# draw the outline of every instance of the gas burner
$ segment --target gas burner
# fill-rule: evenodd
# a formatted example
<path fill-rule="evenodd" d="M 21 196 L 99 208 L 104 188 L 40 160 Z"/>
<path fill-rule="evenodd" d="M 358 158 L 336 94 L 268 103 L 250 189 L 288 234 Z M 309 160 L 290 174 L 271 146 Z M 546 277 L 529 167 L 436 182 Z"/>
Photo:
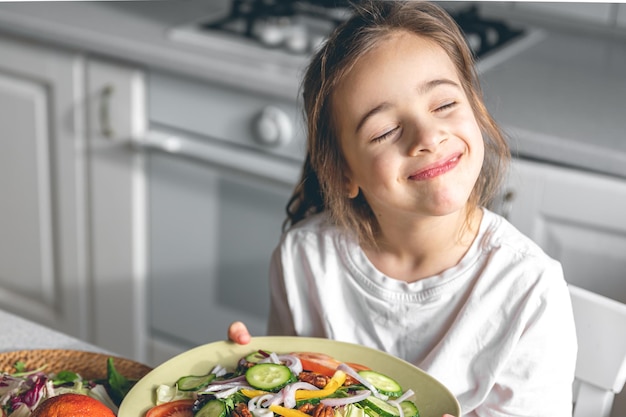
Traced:
<path fill-rule="evenodd" d="M 350 13 L 348 7 L 339 1 L 335 2 L 330 1 L 311 3 L 313 2 L 282 0 L 234 0 L 229 15 L 222 19 L 202 24 L 202 29 L 210 31 L 220 31 L 228 33 L 258 42 L 262 46 L 270 48 L 279 48 L 294 54 L 309 54 L 326 39 L 328 35 L 337 25 L 348 17 Z"/>

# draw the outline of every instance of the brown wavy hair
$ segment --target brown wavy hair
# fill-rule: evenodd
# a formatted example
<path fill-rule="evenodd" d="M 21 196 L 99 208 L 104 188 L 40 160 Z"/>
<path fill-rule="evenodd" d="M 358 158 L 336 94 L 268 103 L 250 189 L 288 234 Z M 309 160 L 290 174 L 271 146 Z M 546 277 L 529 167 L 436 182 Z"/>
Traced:
<path fill-rule="evenodd" d="M 362 193 L 352 199 L 347 196 L 346 171 L 346 162 L 342 154 L 333 115 L 333 93 L 358 60 L 382 40 L 399 31 L 409 32 L 432 41 L 444 49 L 453 62 L 482 133 L 485 146 L 485 155 L 482 169 L 469 199 L 468 214 L 477 206 L 489 207 L 499 187 L 510 158 L 509 148 L 502 132 L 487 110 L 483 98 L 472 54 L 459 27 L 446 11 L 434 4 L 422 1 L 370 1 L 353 5 L 354 14 L 338 27 L 313 57 L 305 73 L 301 87 L 307 128 L 307 152 L 300 180 L 287 206 L 287 218 L 284 225 L 285 229 L 313 214 L 328 210 L 332 220 L 338 225 L 353 231 L 361 243 L 374 245 L 378 227 L 377 221 Z"/>

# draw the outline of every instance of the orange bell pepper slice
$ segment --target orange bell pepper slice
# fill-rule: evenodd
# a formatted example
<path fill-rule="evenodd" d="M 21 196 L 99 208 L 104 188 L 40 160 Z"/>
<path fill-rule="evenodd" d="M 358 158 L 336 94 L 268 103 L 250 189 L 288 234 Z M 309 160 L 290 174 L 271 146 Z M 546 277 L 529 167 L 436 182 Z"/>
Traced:
<path fill-rule="evenodd" d="M 300 400 L 316 398 L 324 397 L 328 396 L 332 394 L 345 383 L 346 378 L 346 374 L 342 370 L 337 370 L 334 374 L 330 380 L 323 389 L 319 390 L 297 390 L 295 394 L 296 400 Z"/>
<path fill-rule="evenodd" d="M 245 388 L 240 390 L 241 394 L 249 398 L 254 398 L 261 395 L 270 394 L 269 392 L 261 390 L 251 389 L 245 389 Z"/>
<path fill-rule="evenodd" d="M 295 409 L 287 408 L 282 406 L 276 405 L 270 405 L 269 410 L 284 417 L 311 417 L 310 415 L 299 410 Z"/>

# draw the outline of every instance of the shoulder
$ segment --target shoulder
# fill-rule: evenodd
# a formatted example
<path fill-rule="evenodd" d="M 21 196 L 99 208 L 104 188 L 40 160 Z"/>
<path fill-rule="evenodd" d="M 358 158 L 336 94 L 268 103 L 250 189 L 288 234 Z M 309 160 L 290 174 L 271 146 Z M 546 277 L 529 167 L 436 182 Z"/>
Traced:
<path fill-rule="evenodd" d="M 339 228 L 332 222 L 326 212 L 322 212 L 306 218 L 294 225 L 284 232 L 281 238 L 281 245 L 291 242 L 313 241 L 326 240 L 332 240 L 343 234 Z"/>
<path fill-rule="evenodd" d="M 479 245 L 481 252 L 486 262 L 484 274 L 491 277 L 494 285 L 502 284 L 517 292 L 524 293 L 528 291 L 545 295 L 554 291 L 561 293 L 566 292 L 566 284 L 561 264 L 546 253 L 543 249 L 504 218 L 485 209 Z"/>
<path fill-rule="evenodd" d="M 283 254 L 297 251 L 301 255 L 310 252 L 314 253 L 316 252 L 320 253 L 325 250 L 338 248 L 339 242 L 345 240 L 346 233 L 334 224 L 330 219 L 327 213 L 323 212 L 311 216 L 299 222 L 291 227 L 283 233 L 280 240 L 279 249 Z"/>
<path fill-rule="evenodd" d="M 484 209 L 481 239 L 479 243 L 482 250 L 488 252 L 494 252 L 498 251 L 505 255 L 510 256 L 512 261 L 519 260 L 531 260 L 535 262 L 539 261 L 549 263 L 557 262 L 549 256 L 545 252 L 540 246 L 527 236 L 521 232 L 513 225 L 503 217 L 488 210 Z"/>

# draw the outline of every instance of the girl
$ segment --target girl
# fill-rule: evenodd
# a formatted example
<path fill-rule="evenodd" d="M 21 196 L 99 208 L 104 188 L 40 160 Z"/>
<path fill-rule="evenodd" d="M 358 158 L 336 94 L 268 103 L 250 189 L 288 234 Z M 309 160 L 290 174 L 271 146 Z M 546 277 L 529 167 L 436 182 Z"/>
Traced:
<path fill-rule="evenodd" d="M 269 334 L 324 337 L 371 346 L 410 361 L 440 380 L 457 396 L 465 416 L 571 416 L 571 394 L 576 352 L 575 330 L 568 291 L 560 266 L 504 219 L 485 208 L 497 190 L 509 157 L 505 139 L 484 106 L 470 51 L 454 21 L 440 8 L 425 2 L 380 1 L 356 7 L 353 17 L 338 28 L 313 58 L 304 76 L 303 95 L 308 125 L 308 150 L 301 180 L 288 206 L 288 227 L 272 259 Z M 229 328 L 229 339 L 245 344 L 251 336 L 239 321 Z"/>

